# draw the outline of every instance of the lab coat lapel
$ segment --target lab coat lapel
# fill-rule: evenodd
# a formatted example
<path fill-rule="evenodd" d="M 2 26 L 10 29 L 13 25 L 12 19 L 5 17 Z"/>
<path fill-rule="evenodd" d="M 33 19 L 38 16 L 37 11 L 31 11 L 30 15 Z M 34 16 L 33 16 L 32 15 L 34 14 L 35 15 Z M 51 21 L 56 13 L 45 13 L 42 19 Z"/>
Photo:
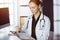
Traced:
<path fill-rule="evenodd" d="M 32 16 L 30 16 L 29 21 L 28 27 L 29 26 L 28 32 L 30 36 L 31 36 L 32 31 L 31 33 L 32 29 Z M 41 15 L 38 21 L 36 26 L 36 30 L 35 31 L 39 29 L 40 25 L 40 21 L 43 17 L 43 16 L 42 12 Z"/>
<path fill-rule="evenodd" d="M 29 26 L 28 28 L 28 32 L 31 37 L 32 25 L 32 16 L 30 16 L 29 21 L 28 27 Z"/>
<path fill-rule="evenodd" d="M 41 15 L 37 23 L 35 33 L 36 31 L 36 37 L 39 38 L 40 38 L 41 34 L 42 34 L 42 30 L 40 30 L 40 25 L 41 27 L 40 21 L 43 17 L 43 16 L 42 12 Z"/>
<path fill-rule="evenodd" d="M 37 23 L 36 28 L 38 28 L 39 30 L 40 25 L 40 21 L 43 17 L 43 13 L 41 13 L 40 17 Z"/>

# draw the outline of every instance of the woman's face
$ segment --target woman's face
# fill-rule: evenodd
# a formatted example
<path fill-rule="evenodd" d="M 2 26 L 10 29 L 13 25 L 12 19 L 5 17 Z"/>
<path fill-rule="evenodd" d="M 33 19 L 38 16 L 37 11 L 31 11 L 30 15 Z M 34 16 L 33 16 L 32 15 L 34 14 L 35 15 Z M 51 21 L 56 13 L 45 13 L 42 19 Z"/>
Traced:
<path fill-rule="evenodd" d="M 42 5 L 38 5 L 33 2 L 30 2 L 29 5 L 29 7 L 32 13 L 35 14 L 40 10 L 41 6 Z"/>

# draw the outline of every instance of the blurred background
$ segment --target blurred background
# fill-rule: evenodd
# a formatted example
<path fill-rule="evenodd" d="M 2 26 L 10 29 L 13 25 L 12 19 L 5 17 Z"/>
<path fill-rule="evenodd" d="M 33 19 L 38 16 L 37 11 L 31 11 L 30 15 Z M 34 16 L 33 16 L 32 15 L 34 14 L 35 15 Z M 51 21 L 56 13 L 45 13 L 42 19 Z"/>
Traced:
<path fill-rule="evenodd" d="M 5 16 L 7 19 L 4 19 L 1 21 L 1 19 L 2 17 L 0 16 L 0 31 L 6 31 L 6 32 L 9 32 L 10 30 L 16 30 L 14 28 L 16 28 L 16 27 L 22 27 L 24 25 L 24 19 L 26 19 L 27 18 L 27 16 L 31 15 L 31 11 L 30 12 L 29 5 L 28 4 L 29 4 L 29 0 L 0 0 L 0 15 L 3 13 L 4 15 L 3 16 Z M 59 24 L 60 24 L 60 11 L 59 10 L 60 10 L 60 0 L 39 0 L 42 1 L 44 3 L 44 6 L 42 11 L 43 11 L 43 13 L 50 18 L 50 21 L 51 21 L 51 27 L 50 27 L 50 36 L 49 36 L 49 40 L 53 40 L 54 37 L 54 40 L 60 40 L 60 29 L 59 28 L 60 28 L 60 25 Z M 9 20 L 7 21 L 3 25 L 5 25 L 4 27 L 3 26 L 1 26 L 1 23 L 3 22 L 3 20 L 5 21 L 5 20 Z M 4 9 L 5 10 L 5 12 L 4 11 L 1 12 L 2 9 Z M 5 25 L 6 23 L 8 23 L 8 25 Z M 7 16 L 5 14 L 7 14 Z M 5 13 L 5 12 L 7 12 Z M 3 13 L 4 12 L 4 13 Z"/>

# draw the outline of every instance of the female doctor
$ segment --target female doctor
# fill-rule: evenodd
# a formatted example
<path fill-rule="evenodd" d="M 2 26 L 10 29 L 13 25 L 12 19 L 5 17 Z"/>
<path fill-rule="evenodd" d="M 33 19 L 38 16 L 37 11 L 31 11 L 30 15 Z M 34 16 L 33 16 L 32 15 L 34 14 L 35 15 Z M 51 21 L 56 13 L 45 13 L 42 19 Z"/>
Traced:
<path fill-rule="evenodd" d="M 37 40 L 48 40 L 50 29 L 50 21 L 48 17 L 44 15 L 43 14 L 40 10 L 43 6 L 42 2 L 38 0 L 30 0 L 29 3 L 29 7 L 32 13 L 32 15 L 28 17 L 25 21 L 23 28 L 22 26 L 22 31 L 26 32 L 28 34 Z"/>

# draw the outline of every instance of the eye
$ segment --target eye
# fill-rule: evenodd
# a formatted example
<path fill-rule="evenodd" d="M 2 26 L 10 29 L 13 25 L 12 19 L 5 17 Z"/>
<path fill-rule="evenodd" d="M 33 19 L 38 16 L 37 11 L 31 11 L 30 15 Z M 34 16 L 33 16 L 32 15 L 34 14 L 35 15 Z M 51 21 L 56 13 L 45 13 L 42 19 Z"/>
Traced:
<path fill-rule="evenodd" d="M 35 9 L 35 7 L 31 7 L 31 9 Z"/>
<path fill-rule="evenodd" d="M 34 9 L 36 7 L 31 7 Z"/>

